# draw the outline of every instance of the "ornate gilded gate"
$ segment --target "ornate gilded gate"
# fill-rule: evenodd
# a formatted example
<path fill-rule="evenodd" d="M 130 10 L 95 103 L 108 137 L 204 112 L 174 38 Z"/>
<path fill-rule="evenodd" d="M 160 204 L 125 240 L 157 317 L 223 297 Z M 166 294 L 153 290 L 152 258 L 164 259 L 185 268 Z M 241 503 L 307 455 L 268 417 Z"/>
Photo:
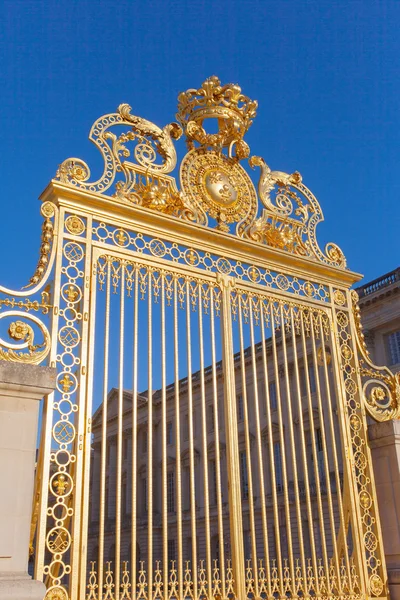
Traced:
<path fill-rule="evenodd" d="M 347 270 L 343 254 L 334 243 L 321 250 L 314 231 L 323 217 L 319 204 L 298 173 L 273 172 L 260 157 L 250 156 L 249 165 L 262 169 L 257 192 L 242 163 L 251 153 L 243 138 L 256 113 L 257 103 L 244 96 L 237 85 L 222 86 L 216 76 L 179 96 L 177 122 L 161 128 L 131 113 L 128 104 L 96 121 L 89 135 L 105 159 L 103 175 L 92 183 L 89 168 L 81 159 L 67 159 L 42 195 L 43 231 L 39 265 L 27 288 L 19 292 L 0 288 L 0 323 L 7 328 L 10 341 L 0 338 L 0 359 L 58 367 L 57 390 L 44 401 L 32 522 L 32 545 L 36 577 L 47 581 L 47 598 L 132 599 L 338 597 L 342 598 L 387 597 L 387 578 L 367 433 L 367 413 L 377 421 L 398 417 L 399 381 L 385 368 L 372 366 L 363 342 L 355 292 L 348 288 L 361 277 Z M 189 150 L 180 163 L 180 192 L 172 175 L 178 161 L 174 143 L 184 132 Z M 218 124 L 217 133 L 206 133 L 211 120 Z"/>

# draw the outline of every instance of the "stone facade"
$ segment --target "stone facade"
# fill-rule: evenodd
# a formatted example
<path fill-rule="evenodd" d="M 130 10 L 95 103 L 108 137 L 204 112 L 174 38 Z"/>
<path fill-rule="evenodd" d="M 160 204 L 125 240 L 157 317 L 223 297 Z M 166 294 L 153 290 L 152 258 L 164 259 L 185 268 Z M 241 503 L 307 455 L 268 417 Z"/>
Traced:
<path fill-rule="evenodd" d="M 372 453 L 386 559 L 392 599 L 398 600 L 400 596 L 400 421 L 376 423 L 371 420 L 369 427 L 369 436 Z M 400 371 L 400 268 L 358 289 L 365 338 L 372 360 L 378 365 L 387 365 L 394 372 Z"/>

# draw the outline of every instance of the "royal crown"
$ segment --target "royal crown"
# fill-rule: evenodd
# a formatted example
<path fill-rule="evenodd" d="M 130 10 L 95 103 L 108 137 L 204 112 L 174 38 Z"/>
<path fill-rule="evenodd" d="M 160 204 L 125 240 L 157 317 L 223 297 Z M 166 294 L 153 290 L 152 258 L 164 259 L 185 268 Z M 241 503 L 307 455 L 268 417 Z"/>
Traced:
<path fill-rule="evenodd" d="M 252 119 L 256 116 L 256 112 L 258 105 L 257 101 L 252 100 L 243 94 L 238 84 L 227 84 L 222 86 L 218 77 L 212 76 L 205 81 L 199 89 L 190 89 L 178 95 L 178 112 L 176 117 L 188 134 L 188 123 L 193 122 L 200 127 L 203 127 L 203 122 L 207 119 L 213 118 L 218 120 L 219 130 L 226 132 L 223 145 L 242 138 L 252 123 Z"/>

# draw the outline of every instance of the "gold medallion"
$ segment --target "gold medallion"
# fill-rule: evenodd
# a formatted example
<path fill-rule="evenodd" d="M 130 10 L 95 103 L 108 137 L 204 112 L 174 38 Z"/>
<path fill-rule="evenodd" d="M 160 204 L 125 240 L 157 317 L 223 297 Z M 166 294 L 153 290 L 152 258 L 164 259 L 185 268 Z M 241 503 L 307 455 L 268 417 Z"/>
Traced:
<path fill-rule="evenodd" d="M 181 168 L 181 185 L 186 196 L 190 197 L 191 201 L 218 222 L 218 228 L 224 231 L 229 231 L 228 224 L 238 222 L 241 231 L 255 216 L 257 211 L 257 196 L 252 182 L 246 172 L 236 160 L 214 151 L 206 151 L 200 148 L 188 153 L 183 160 Z"/>

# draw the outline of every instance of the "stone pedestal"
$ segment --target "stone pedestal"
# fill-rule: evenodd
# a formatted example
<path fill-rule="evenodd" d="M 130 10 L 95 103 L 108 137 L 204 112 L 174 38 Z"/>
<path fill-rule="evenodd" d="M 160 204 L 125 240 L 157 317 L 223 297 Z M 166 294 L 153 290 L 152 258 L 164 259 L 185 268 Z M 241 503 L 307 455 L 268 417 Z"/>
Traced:
<path fill-rule="evenodd" d="M 51 368 L 0 361 L 0 544 L 0 600 L 41 600 L 46 592 L 43 582 L 32 580 L 27 571 L 34 477 L 34 472 L 39 406 L 40 402 L 44 395 L 52 392 L 55 386 L 56 374 L 55 369 Z"/>
<path fill-rule="evenodd" d="M 382 423 L 375 423 L 369 426 L 369 437 L 372 454 L 379 509 L 388 574 L 389 586 L 392 600 L 400 600 L 400 421 L 390 421 Z"/>

